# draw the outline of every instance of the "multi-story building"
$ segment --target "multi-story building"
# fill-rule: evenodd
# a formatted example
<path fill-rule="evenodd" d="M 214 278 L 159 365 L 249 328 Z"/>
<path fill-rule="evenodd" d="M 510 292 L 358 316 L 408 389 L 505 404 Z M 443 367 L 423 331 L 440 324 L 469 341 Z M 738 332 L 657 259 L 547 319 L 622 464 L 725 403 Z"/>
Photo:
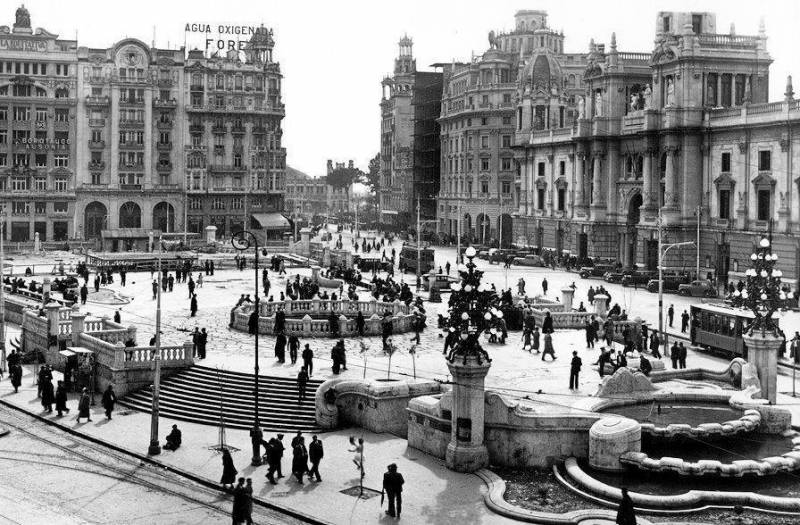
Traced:
<path fill-rule="evenodd" d="M 380 220 L 387 224 L 407 225 L 416 212 L 418 201 L 422 218 L 428 220 L 436 219 L 436 196 L 439 190 L 439 126 L 437 121 L 440 111 L 442 84 L 442 73 L 417 71 L 412 49 L 413 41 L 405 36 L 399 42 L 399 55 L 395 60 L 393 76 L 384 78 L 382 82 L 383 93 L 381 103 L 381 133 L 379 205 Z"/>
<path fill-rule="evenodd" d="M 352 183 L 344 185 L 331 185 L 329 177 L 333 174 L 335 170 L 348 170 L 352 173 L 355 169 L 354 160 L 349 160 L 347 164 L 338 162 L 334 165 L 333 161 L 329 159 L 327 162 L 327 173 L 326 177 L 327 187 L 327 213 L 332 216 L 341 217 L 354 210 L 353 194 L 352 193 L 353 187 Z"/>
<path fill-rule="evenodd" d="M 289 226 L 287 219 L 282 215 L 287 151 L 281 146 L 282 134 L 281 123 L 286 111 L 280 97 L 282 77 L 279 64 L 272 59 L 274 43 L 272 31 L 262 27 L 250 38 L 244 62 L 235 50 L 224 56 L 204 57 L 201 50 L 190 51 L 185 69 L 186 84 L 184 90 L 188 123 L 184 135 L 186 162 L 185 174 L 188 198 L 188 230 L 200 233 L 206 226 L 216 226 L 218 236 L 225 236 L 247 227 L 267 230 L 268 236 Z M 248 224 L 249 216 L 254 222 Z"/>
<path fill-rule="evenodd" d="M 575 99 L 582 92 L 581 81 L 586 64 L 585 55 L 563 53 L 564 35 L 548 27 L 546 11 L 526 10 L 515 13 L 515 30 L 499 34 L 489 33 L 489 48 L 482 56 L 476 56 L 468 63 L 454 63 L 445 76 L 441 113 L 441 184 L 438 203 L 439 231 L 452 236 L 458 235 L 482 244 L 492 240 L 507 246 L 513 242 L 513 216 L 519 209 L 519 196 L 515 186 L 518 170 L 514 149 L 516 128 L 520 117 L 532 129 L 546 133 L 553 129 L 569 129 L 575 118 Z M 517 114 L 520 107 L 526 108 L 522 118 Z"/>
<path fill-rule="evenodd" d="M 108 48 L 78 47 L 77 159 L 78 173 L 77 200 L 78 237 L 88 240 L 102 240 L 103 250 L 147 249 L 152 232 L 175 232 L 183 226 L 184 188 L 182 182 L 183 151 L 183 87 L 184 50 L 156 49 L 137 39 L 127 38 Z"/>
<path fill-rule="evenodd" d="M 316 178 L 290 168 L 287 172 L 285 195 L 285 211 L 287 215 L 297 215 L 309 220 L 315 216 L 332 218 L 341 218 L 354 210 L 353 183 L 341 186 L 330 184 L 329 177 L 337 170 L 355 170 L 354 161 L 335 163 L 328 159 L 326 176 Z"/>
<path fill-rule="evenodd" d="M 0 26 L 0 170 L 0 206 L 3 210 L 4 234 L 6 239 L 18 242 L 32 241 L 38 236 L 39 241 L 64 241 L 75 236 L 76 223 L 73 219 L 76 213 L 76 123 L 77 73 L 76 44 L 75 40 L 64 40 L 42 29 L 32 30 L 29 13 L 23 6 L 16 10 L 14 27 Z"/>

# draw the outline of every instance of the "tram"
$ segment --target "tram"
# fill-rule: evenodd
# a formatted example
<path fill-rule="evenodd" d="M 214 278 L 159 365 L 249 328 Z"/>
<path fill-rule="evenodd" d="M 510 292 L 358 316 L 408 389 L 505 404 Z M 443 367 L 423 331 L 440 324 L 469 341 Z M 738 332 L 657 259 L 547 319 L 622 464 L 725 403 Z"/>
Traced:
<path fill-rule="evenodd" d="M 724 354 L 729 357 L 742 357 L 747 359 L 747 348 L 742 337 L 748 326 L 756 316 L 750 310 L 738 308 L 733 308 L 724 304 L 717 304 L 708 303 L 690 306 L 691 328 L 690 334 L 691 344 Z M 775 319 L 776 325 L 779 320 Z"/>
<path fill-rule="evenodd" d="M 403 272 L 409 271 L 417 274 L 418 256 L 419 258 L 419 273 L 423 274 L 427 273 L 434 268 L 434 250 L 428 247 L 420 247 L 418 252 L 416 243 L 407 242 L 403 244 L 400 254 L 399 268 Z"/>

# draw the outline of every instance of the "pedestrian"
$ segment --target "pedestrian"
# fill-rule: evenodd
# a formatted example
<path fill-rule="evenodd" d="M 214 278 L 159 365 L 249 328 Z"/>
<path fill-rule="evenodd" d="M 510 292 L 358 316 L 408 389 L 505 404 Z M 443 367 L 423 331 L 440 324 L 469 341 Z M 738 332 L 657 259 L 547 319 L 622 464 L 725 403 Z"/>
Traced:
<path fill-rule="evenodd" d="M 451 265 L 449 261 L 447 261 L 445 265 L 446 275 L 448 275 L 449 277 L 451 266 Z"/>
<path fill-rule="evenodd" d="M 677 370 L 678 366 L 678 362 L 680 357 L 680 352 L 677 343 L 673 343 L 673 344 L 670 348 L 670 356 L 672 363 L 672 368 Z"/>
<path fill-rule="evenodd" d="M 400 518 L 402 507 L 402 492 L 404 481 L 403 477 L 397 470 L 397 465 L 393 463 L 387 466 L 387 472 L 384 474 L 382 496 L 384 492 L 388 497 L 388 508 L 385 513 L 391 517 Z"/>
<path fill-rule="evenodd" d="M 244 495 L 244 520 L 247 525 L 252 525 L 253 521 L 252 520 L 253 496 L 252 478 L 247 478 L 245 484 Z"/>
<path fill-rule="evenodd" d="M 679 351 L 679 355 L 678 360 L 680 369 L 686 369 L 687 349 L 684 345 L 682 341 L 678 346 Z"/>
<path fill-rule="evenodd" d="M 298 352 L 300 343 L 299 338 L 295 334 L 291 334 L 288 339 L 289 352 L 290 358 L 290 362 L 292 365 L 296 364 L 298 356 Z"/>
<path fill-rule="evenodd" d="M 671 329 L 673 327 L 674 311 L 674 305 L 671 304 L 669 308 L 668 309 L 668 324 Z"/>
<path fill-rule="evenodd" d="M 616 525 L 636 525 L 637 523 L 634 506 L 634 505 L 626 487 L 621 488 L 622 498 L 619 505 L 616 520 Z"/>
<path fill-rule="evenodd" d="M 198 354 L 198 347 L 200 334 L 199 329 L 196 325 L 191 335 L 192 339 L 193 349 L 193 357 L 197 358 Z"/>
<path fill-rule="evenodd" d="M 126 285 L 126 278 L 127 274 L 126 270 L 122 269 L 120 271 L 120 278 L 121 284 L 124 288 Z"/>
<path fill-rule="evenodd" d="M 170 274 L 167 280 L 168 287 L 168 291 L 171 292 L 173 291 L 174 287 L 175 278 L 174 277 L 172 274 Z"/>
<path fill-rule="evenodd" d="M 175 451 L 181 446 L 182 442 L 182 433 L 178 428 L 176 424 L 173 424 L 170 434 L 166 436 L 165 441 L 166 443 L 163 448 L 166 450 L 170 450 Z"/>
<path fill-rule="evenodd" d="M 545 310 L 545 316 L 542 323 L 542 334 L 549 334 L 553 332 L 553 320 L 551 314 L 549 310 Z"/>
<path fill-rule="evenodd" d="M 47 382 L 52 380 L 52 373 L 47 365 L 42 365 L 38 373 L 37 390 L 37 397 L 41 397 L 43 385 Z"/>
<path fill-rule="evenodd" d="M 277 471 L 277 478 L 279 479 L 284 477 L 282 473 L 281 462 L 282 464 L 282 459 L 285 448 L 282 441 L 284 436 L 283 434 L 277 434 L 277 436 L 271 439 L 269 442 L 270 447 L 274 454 L 274 468 L 273 473 Z"/>
<path fill-rule="evenodd" d="M 198 351 L 199 359 L 206 359 L 206 349 L 207 345 L 208 335 L 206 328 L 202 328 L 198 338 Z"/>
<path fill-rule="evenodd" d="M 527 329 L 523 329 L 522 340 L 523 350 L 530 353 L 532 350 L 531 331 Z"/>
<path fill-rule="evenodd" d="M 152 285 L 152 300 L 156 300 L 158 292 L 158 282 L 155 280 L 153 280 Z"/>
<path fill-rule="evenodd" d="M 195 317 L 198 309 L 197 295 L 193 294 L 190 301 L 190 310 L 191 314 L 190 315 L 191 317 Z"/>
<path fill-rule="evenodd" d="M 599 357 L 597 362 L 599 375 L 602 380 L 605 374 L 605 365 L 611 361 L 610 353 L 606 351 L 605 347 L 601 347 L 601 353 Z"/>
<path fill-rule="evenodd" d="M 81 286 L 80 291 L 80 296 L 81 304 L 86 304 L 88 295 L 88 289 L 86 285 L 86 283 L 85 283 Z"/>
<path fill-rule="evenodd" d="M 349 442 L 354 448 L 347 450 L 354 453 L 353 459 L 352 460 L 357 469 L 360 473 L 361 478 L 364 479 L 365 468 L 364 447 L 364 443 L 363 438 L 360 438 L 356 441 L 354 437 L 350 435 Z"/>
<path fill-rule="evenodd" d="M 115 323 L 120 324 L 121 322 L 121 316 L 120 309 L 117 309 L 114 314 L 114 315 L 113 319 Z"/>
<path fill-rule="evenodd" d="M 285 350 L 287 343 L 287 338 L 285 334 L 279 333 L 276 339 L 274 351 L 275 356 L 277 359 L 278 363 L 283 364 L 285 361 Z"/>
<path fill-rule="evenodd" d="M 80 419 L 86 418 L 88 423 L 92 421 L 90 411 L 90 400 L 87 388 L 83 387 L 78 406 L 78 413 L 75 419 L 80 423 Z"/>
<path fill-rule="evenodd" d="M 299 484 L 303 484 L 303 477 L 308 471 L 308 453 L 305 446 L 303 437 L 299 435 L 299 441 L 293 448 L 292 473 L 296 478 Z"/>
<path fill-rule="evenodd" d="M 232 457 L 229 450 L 226 448 L 222 448 L 222 459 L 223 471 L 220 483 L 224 489 L 233 488 L 234 483 L 236 480 L 236 475 L 238 472 L 234 465 Z M 239 479 L 243 482 L 244 478 Z"/>
<path fill-rule="evenodd" d="M 685 309 L 681 315 L 681 332 L 683 333 L 687 332 L 688 327 L 689 323 L 689 315 L 688 313 Z"/>
<path fill-rule="evenodd" d="M 544 334 L 544 347 L 542 355 L 542 361 L 545 361 L 545 356 L 550 355 L 553 360 L 557 359 L 555 355 L 554 348 L 552 342 L 552 336 L 549 332 Z"/>
<path fill-rule="evenodd" d="M 359 336 L 364 336 L 365 323 L 365 319 L 363 313 L 359 310 L 356 317 L 355 322 L 357 332 Z"/>
<path fill-rule="evenodd" d="M 297 376 L 298 394 L 298 403 L 302 403 L 306 396 L 306 388 L 308 380 L 308 374 L 305 367 L 301 367 L 301 369 Z"/>
<path fill-rule="evenodd" d="M 547 295 L 548 287 L 548 282 L 546 278 L 543 278 L 542 284 L 543 294 L 545 296 Z"/>
<path fill-rule="evenodd" d="M 331 311 L 328 317 L 330 335 L 333 337 L 339 337 L 339 323 L 335 313 Z"/>
<path fill-rule="evenodd" d="M 106 419 L 111 420 L 112 418 L 112 413 L 115 407 L 115 404 L 117 400 L 112 384 L 109 384 L 102 397 L 102 405 L 105 411 Z"/>
<path fill-rule="evenodd" d="M 579 385 L 579 374 L 582 365 L 582 361 L 580 357 L 578 357 L 578 352 L 573 350 L 573 356 L 571 361 L 570 374 L 570 383 L 569 390 L 577 390 Z"/>
<path fill-rule="evenodd" d="M 539 328 L 535 326 L 534 327 L 532 331 L 532 337 L 533 341 L 532 346 L 533 352 L 538 354 L 539 353 L 540 343 L 540 335 Z"/>
<path fill-rule="evenodd" d="M 51 380 L 46 380 L 42 386 L 42 390 L 41 403 L 44 409 L 48 413 L 52 413 L 52 406 L 55 401 L 54 388 Z"/>
<path fill-rule="evenodd" d="M 796 364 L 800 359 L 800 332 L 796 331 L 795 335 L 791 341 L 790 346 L 790 357 Z"/>
<path fill-rule="evenodd" d="M 204 280 L 202 272 L 198 272 L 197 279 L 196 278 L 197 287 L 202 289 Z"/>
<path fill-rule="evenodd" d="M 194 295 L 194 291 L 196 286 L 195 282 L 192 277 L 189 277 L 189 279 L 187 285 L 190 297 Z"/>
<path fill-rule="evenodd" d="M 660 353 L 660 346 L 661 342 L 655 329 L 650 336 L 650 340 L 649 347 L 652 355 L 657 359 L 661 359 L 662 357 Z"/>
<path fill-rule="evenodd" d="M 593 331 L 594 327 L 590 321 L 586 321 L 584 328 L 585 330 L 585 336 L 587 348 L 594 348 L 594 344 L 595 338 Z"/>
<path fill-rule="evenodd" d="M 240 477 L 235 487 L 234 488 L 232 479 L 231 484 L 233 494 L 232 505 L 232 525 L 240 525 L 246 520 L 246 490 L 244 485 L 245 479 L 244 477 Z"/>
<path fill-rule="evenodd" d="M 211 261 L 210 262 L 210 275 L 213 276 L 214 276 L 215 269 L 215 265 L 213 260 Z"/>
<path fill-rule="evenodd" d="M 313 359 L 314 355 L 311 349 L 309 344 L 305 344 L 305 347 L 302 353 L 303 367 L 306 368 L 309 377 L 311 377 L 313 370 Z"/>
<path fill-rule="evenodd" d="M 69 409 L 67 406 L 67 392 L 63 382 L 59 380 L 57 383 L 57 386 L 55 394 L 55 408 L 58 416 L 61 417 L 63 416 L 63 411 L 69 413 Z"/>

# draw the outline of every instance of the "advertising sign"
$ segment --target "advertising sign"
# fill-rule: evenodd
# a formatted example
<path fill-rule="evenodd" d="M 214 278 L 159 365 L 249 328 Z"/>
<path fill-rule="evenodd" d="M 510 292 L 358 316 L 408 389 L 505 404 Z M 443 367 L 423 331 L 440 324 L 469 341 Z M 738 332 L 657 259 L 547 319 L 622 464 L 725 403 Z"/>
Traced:
<path fill-rule="evenodd" d="M 265 27 L 261 27 L 250 25 L 213 23 L 199 23 L 185 23 L 185 30 L 186 49 L 203 49 L 206 57 L 210 57 L 216 54 L 224 55 L 231 51 L 236 51 L 241 54 L 252 37 L 261 32 L 266 33 L 270 30 Z"/>

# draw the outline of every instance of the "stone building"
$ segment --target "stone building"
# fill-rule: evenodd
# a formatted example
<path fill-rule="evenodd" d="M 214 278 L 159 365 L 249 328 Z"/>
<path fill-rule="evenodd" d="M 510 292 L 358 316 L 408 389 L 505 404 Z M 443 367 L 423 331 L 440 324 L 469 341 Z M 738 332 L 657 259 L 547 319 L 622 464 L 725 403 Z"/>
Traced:
<path fill-rule="evenodd" d="M 514 216 L 519 210 L 519 196 L 515 186 L 518 169 L 514 151 L 515 135 L 520 122 L 544 134 L 555 129 L 569 129 L 575 118 L 575 99 L 582 91 L 582 75 L 586 62 L 584 54 L 565 54 L 563 50 L 564 35 L 548 26 L 546 11 L 526 10 L 515 13 L 515 29 L 501 34 L 489 33 L 489 49 L 480 56 L 474 56 L 469 63 L 455 63 L 445 74 L 441 116 L 441 184 L 438 203 L 439 231 L 452 236 L 459 235 L 482 244 L 494 240 L 506 246 L 513 242 Z"/>
<path fill-rule="evenodd" d="M 182 228 L 182 216 L 184 193 L 182 181 L 183 85 L 184 50 L 156 49 L 137 39 L 127 38 L 108 48 L 79 47 L 77 51 L 78 65 L 77 139 L 76 156 L 78 169 L 77 202 L 77 238 L 102 242 L 103 250 L 120 251 L 131 249 L 147 250 L 151 231 L 174 232 Z"/>
<path fill-rule="evenodd" d="M 334 164 L 333 160 L 327 160 L 326 177 L 313 177 L 293 169 L 287 171 L 285 206 L 286 216 L 298 215 L 306 221 L 312 220 L 315 215 L 319 218 L 326 217 L 333 219 L 342 219 L 348 214 L 354 211 L 353 183 L 343 186 L 336 186 L 329 183 L 328 177 L 336 170 L 355 170 L 354 161 L 338 162 Z"/>
<path fill-rule="evenodd" d="M 281 99 L 282 77 L 279 64 L 272 59 L 274 43 L 273 32 L 262 26 L 249 40 L 244 62 L 237 51 L 229 51 L 227 55 L 205 58 L 202 51 L 194 50 L 189 52 L 185 69 L 185 87 L 187 128 L 184 135 L 186 161 L 185 176 L 188 200 L 188 231 L 201 232 L 206 226 L 216 226 L 218 236 L 227 236 L 246 227 L 265 230 L 270 238 L 289 228 L 289 223 L 281 213 L 284 209 L 283 196 L 285 183 L 286 151 L 281 145 L 282 135 L 281 123 L 286 111 Z"/>
<path fill-rule="evenodd" d="M 417 204 L 419 200 L 421 217 L 425 220 L 434 221 L 436 214 L 436 197 L 439 191 L 440 152 L 438 119 L 440 111 L 443 73 L 417 71 L 412 49 L 413 41 L 406 36 L 399 41 L 399 54 L 395 61 L 393 76 L 384 78 L 382 82 L 380 168 L 379 203 L 379 216 L 381 222 L 394 225 L 406 225 L 416 216 Z"/>
<path fill-rule="evenodd" d="M 620 51 L 613 33 L 608 46 L 592 41 L 586 54 L 560 54 L 559 36 L 535 35 L 531 44 L 544 52 L 533 51 L 519 68 L 514 96 L 513 155 L 516 165 L 515 213 L 511 213 L 513 243 L 585 257 L 613 257 L 628 267 L 656 268 L 659 216 L 665 243 L 699 241 L 699 247 L 670 250 L 664 264 L 669 268 L 693 270 L 699 258 L 701 276 L 710 271 L 724 279 L 738 279 L 757 240 L 771 228 L 786 280 L 797 280 L 800 266 L 800 181 L 791 173 L 798 160 L 800 108 L 788 80 L 783 101 L 768 102 L 770 56 L 766 48 L 766 33 L 762 23 L 757 36 L 717 32 L 715 14 L 703 12 L 658 12 L 654 49 L 644 54 Z M 439 226 L 448 232 L 459 201 L 443 191 L 460 178 L 443 168 Z M 446 104 L 469 103 L 467 91 L 454 98 L 450 94 Z M 495 53 L 496 44 L 477 63 L 483 66 Z M 501 137 L 506 129 L 501 123 L 493 128 Z M 443 123 L 450 123 L 450 114 L 443 108 Z M 462 216 L 462 232 L 468 231 L 466 217 Z M 491 215 L 492 227 L 497 229 L 498 218 Z"/>
<path fill-rule="evenodd" d="M 32 29 L 29 12 L 22 6 L 16 12 L 14 27 L 0 26 L 0 135 L 0 207 L 3 213 L 5 239 L 17 242 L 33 241 L 37 236 L 40 241 L 63 241 L 76 236 L 76 183 L 79 170 L 76 158 L 76 115 L 78 95 L 76 41 L 60 39 L 42 28 Z"/>

